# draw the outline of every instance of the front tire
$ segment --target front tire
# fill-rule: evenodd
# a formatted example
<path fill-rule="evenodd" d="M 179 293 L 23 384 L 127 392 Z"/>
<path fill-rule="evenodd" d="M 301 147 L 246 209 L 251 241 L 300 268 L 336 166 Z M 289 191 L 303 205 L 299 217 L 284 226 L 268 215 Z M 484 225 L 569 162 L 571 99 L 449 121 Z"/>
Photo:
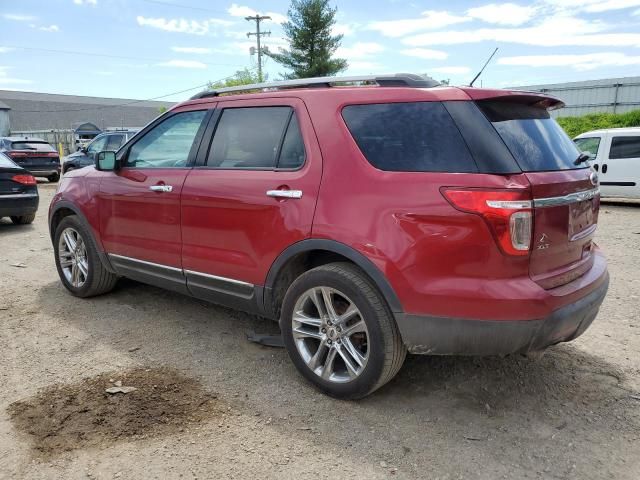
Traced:
<path fill-rule="evenodd" d="M 24 225 L 33 223 L 34 222 L 36 216 L 35 212 L 30 214 L 18 216 L 12 216 L 10 217 L 12 222 L 16 225 Z"/>
<path fill-rule="evenodd" d="M 296 279 L 289 288 L 284 298 L 280 324 L 285 345 L 294 364 L 303 376 L 321 390 L 334 397 L 345 399 L 358 399 L 366 396 L 390 381 L 400 369 L 406 356 L 406 349 L 402 342 L 395 320 L 384 299 L 366 275 L 354 265 L 347 263 L 332 263 L 309 270 Z"/>
<path fill-rule="evenodd" d="M 106 269 L 100 258 L 92 235 L 81 221 L 74 214 L 63 218 L 56 229 L 54 237 L 54 252 L 57 270 L 64 286 L 75 296 L 84 298 L 107 293 L 113 289 L 119 277 Z"/>

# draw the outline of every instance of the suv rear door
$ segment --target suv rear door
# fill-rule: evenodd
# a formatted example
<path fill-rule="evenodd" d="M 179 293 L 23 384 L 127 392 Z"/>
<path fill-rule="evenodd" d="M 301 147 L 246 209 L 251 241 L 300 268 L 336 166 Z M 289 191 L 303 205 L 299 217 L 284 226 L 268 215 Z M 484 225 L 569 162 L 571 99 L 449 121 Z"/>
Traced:
<path fill-rule="evenodd" d="M 553 288 L 567 283 L 584 274 L 593 265 L 592 240 L 595 232 L 599 207 L 599 193 L 596 174 L 586 163 L 574 164 L 580 152 L 577 148 L 546 110 L 544 101 L 540 106 L 525 95 L 485 100 L 476 102 L 503 140 L 531 184 L 534 209 L 534 220 L 529 271 L 532 279 L 545 288 Z"/>
<path fill-rule="evenodd" d="M 104 246 L 112 262 L 121 273 L 129 277 L 165 287 L 186 291 L 181 262 L 180 197 L 183 184 L 193 162 L 209 113 L 206 107 L 199 106 L 178 110 L 164 116 L 150 126 L 124 151 L 119 153 L 120 169 L 112 172 L 104 172 L 100 182 L 100 190 L 98 195 L 101 235 Z"/>
<path fill-rule="evenodd" d="M 186 178 L 182 194 L 182 236 L 183 242 L 182 263 L 192 295 L 251 311 L 255 305 L 254 285 L 262 285 L 274 260 L 287 247 L 310 236 L 322 168 L 321 154 L 304 102 L 296 98 L 219 101 L 218 109 L 210 122 L 198 155 L 197 165 Z"/>

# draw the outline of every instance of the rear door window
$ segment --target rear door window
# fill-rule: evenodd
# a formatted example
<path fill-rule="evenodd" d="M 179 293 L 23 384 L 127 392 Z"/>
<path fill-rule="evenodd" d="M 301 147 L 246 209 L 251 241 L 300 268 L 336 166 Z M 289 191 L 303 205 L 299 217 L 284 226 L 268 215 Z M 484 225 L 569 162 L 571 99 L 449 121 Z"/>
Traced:
<path fill-rule="evenodd" d="M 616 136 L 612 138 L 609 157 L 611 159 L 640 158 L 640 136 Z"/>
<path fill-rule="evenodd" d="M 424 172 L 450 172 L 473 173 L 479 171 L 456 125 L 442 103 L 438 102 L 413 102 L 411 103 L 397 103 L 354 105 L 346 106 L 342 111 L 342 115 L 349 130 L 365 158 L 376 168 L 387 171 Z"/>
<path fill-rule="evenodd" d="M 549 113 L 546 109 L 513 102 L 492 100 L 476 102 L 495 128 L 524 172 L 550 171 L 589 168 L 585 163 L 575 165 L 575 161 L 580 153 L 576 146 Z"/>
<path fill-rule="evenodd" d="M 274 169 L 277 164 L 278 155 L 283 138 L 293 112 L 292 107 L 256 107 L 228 108 L 223 110 L 215 131 L 212 144 L 207 159 L 207 166 L 224 169 Z M 295 146 L 291 144 L 295 141 L 290 139 L 287 149 L 287 163 L 295 163 Z"/>

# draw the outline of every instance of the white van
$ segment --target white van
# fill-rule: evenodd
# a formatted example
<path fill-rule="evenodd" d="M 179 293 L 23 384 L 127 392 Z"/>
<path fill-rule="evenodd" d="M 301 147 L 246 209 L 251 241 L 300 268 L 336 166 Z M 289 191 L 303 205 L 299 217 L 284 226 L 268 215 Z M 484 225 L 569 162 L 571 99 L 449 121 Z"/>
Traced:
<path fill-rule="evenodd" d="M 640 198 L 640 127 L 596 130 L 581 134 L 574 139 L 578 149 L 590 155 L 590 162 L 599 175 L 601 193 L 601 197 L 611 197 Z"/>

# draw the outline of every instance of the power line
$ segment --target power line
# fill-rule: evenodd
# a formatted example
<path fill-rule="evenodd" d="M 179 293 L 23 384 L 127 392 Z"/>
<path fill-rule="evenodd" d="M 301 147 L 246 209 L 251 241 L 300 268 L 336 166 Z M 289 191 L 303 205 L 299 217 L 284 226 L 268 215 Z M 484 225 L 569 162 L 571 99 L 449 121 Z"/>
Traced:
<path fill-rule="evenodd" d="M 255 21 L 256 25 L 256 31 L 247 33 L 248 38 L 253 35 L 256 35 L 257 47 L 258 69 L 258 81 L 261 82 L 263 81 L 262 68 L 262 56 L 263 50 L 261 46 L 261 36 L 268 36 L 272 33 L 270 31 L 262 32 L 260 30 L 260 22 L 264 20 L 269 20 L 272 18 L 269 16 L 261 16 L 257 14 L 254 16 L 249 16 L 245 17 L 245 20 L 250 21 Z"/>
<path fill-rule="evenodd" d="M 162 95 L 141 100 L 132 100 L 132 101 L 114 105 L 106 105 L 94 107 L 75 109 L 49 110 L 48 111 L 36 110 L 16 110 L 12 109 L 13 112 L 26 113 L 58 113 L 71 112 L 90 111 L 101 110 L 111 108 L 117 108 L 160 99 L 179 94 L 184 93 L 198 89 L 202 89 L 207 87 L 212 83 L 221 82 L 233 77 L 235 75 L 231 75 L 217 80 L 179 91 L 169 93 Z"/>

